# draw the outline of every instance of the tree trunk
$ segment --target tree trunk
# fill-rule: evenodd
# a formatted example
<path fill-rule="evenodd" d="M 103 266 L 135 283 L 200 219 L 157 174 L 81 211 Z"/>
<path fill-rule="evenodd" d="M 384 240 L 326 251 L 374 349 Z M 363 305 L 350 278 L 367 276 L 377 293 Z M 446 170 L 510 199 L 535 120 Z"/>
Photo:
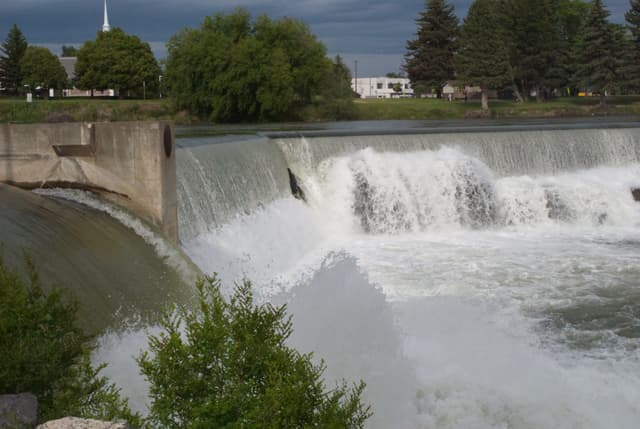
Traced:
<path fill-rule="evenodd" d="M 513 85 L 513 89 L 515 97 L 518 102 L 523 103 L 524 101 L 524 100 L 518 87 L 517 83 L 514 80 Z"/>
<path fill-rule="evenodd" d="M 605 107 L 606 105 L 606 101 L 605 92 L 603 89 L 600 94 L 600 105 L 601 107 Z"/>
<path fill-rule="evenodd" d="M 523 79 L 522 81 L 521 79 L 521 90 L 524 95 L 524 101 L 528 102 L 530 99 L 530 89 Z"/>
<path fill-rule="evenodd" d="M 538 103 L 542 103 L 544 101 L 544 97 L 543 97 L 541 85 L 537 84 L 535 87 L 536 93 L 536 100 Z"/>
<path fill-rule="evenodd" d="M 483 111 L 487 111 L 489 110 L 488 99 L 488 89 L 483 87 L 482 90 L 482 109 Z"/>

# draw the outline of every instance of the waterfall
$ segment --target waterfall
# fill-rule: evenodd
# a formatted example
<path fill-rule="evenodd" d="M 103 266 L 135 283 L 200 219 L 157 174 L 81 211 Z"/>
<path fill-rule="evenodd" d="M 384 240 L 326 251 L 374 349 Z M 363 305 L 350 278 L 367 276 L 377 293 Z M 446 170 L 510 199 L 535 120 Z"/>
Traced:
<path fill-rule="evenodd" d="M 290 194 L 289 178 L 286 163 L 279 149 L 266 138 L 240 139 L 230 142 L 220 142 L 214 138 L 201 138 L 199 139 L 182 139 L 177 154 L 177 184 L 180 239 L 185 241 L 222 225 L 238 215 L 247 214 L 277 199 Z"/>
<path fill-rule="evenodd" d="M 541 175 L 605 165 L 614 166 L 637 162 L 640 158 L 640 130 L 632 128 L 616 129 L 582 129 L 564 130 L 484 132 L 470 133 L 381 135 L 373 136 L 339 136 L 304 138 L 279 138 L 278 143 L 295 175 L 304 175 L 318 166 L 326 159 L 348 155 L 366 148 L 372 148 L 380 152 L 408 152 L 431 151 L 444 147 L 454 148 L 483 162 L 499 176 L 530 174 Z"/>

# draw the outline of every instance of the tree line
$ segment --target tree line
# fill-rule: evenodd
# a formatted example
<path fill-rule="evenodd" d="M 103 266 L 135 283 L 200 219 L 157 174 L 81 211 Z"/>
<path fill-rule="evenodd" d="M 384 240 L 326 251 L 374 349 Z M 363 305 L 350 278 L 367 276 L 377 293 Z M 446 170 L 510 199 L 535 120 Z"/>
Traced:
<path fill-rule="evenodd" d="M 99 32 L 95 40 L 88 41 L 79 49 L 63 46 L 63 55 L 77 56 L 75 74 L 69 82 L 58 58 L 45 48 L 29 46 L 18 27 L 14 25 L 0 49 L 0 82 L 8 94 L 17 95 L 24 90 L 23 86 L 51 88 L 75 87 L 86 90 L 114 90 L 122 97 L 142 97 L 143 91 L 157 95 L 162 84 L 162 92 L 171 96 L 176 110 L 186 109 L 192 113 L 215 122 L 290 120 L 301 119 L 304 109 L 315 109 L 323 119 L 348 119 L 353 113 L 350 71 L 339 56 L 329 60 L 325 47 L 302 21 L 290 18 L 272 19 L 264 15 L 253 19 L 246 10 L 240 8 L 228 14 L 220 13 L 205 18 L 201 26 L 195 29 L 187 28 L 172 37 L 167 44 L 168 52 L 162 72 L 148 44 L 118 28 L 105 32 Z"/>
<path fill-rule="evenodd" d="M 262 121 L 300 119 L 306 109 L 315 109 L 324 119 L 349 119 L 354 111 L 349 70 L 340 58 L 328 59 L 325 47 L 302 21 L 289 18 L 271 19 L 266 16 L 254 18 L 243 8 L 227 14 L 221 13 L 205 18 L 199 28 L 187 28 L 174 35 L 167 44 L 168 55 L 161 68 L 147 43 L 117 28 L 109 32 L 102 32 L 79 48 L 64 47 L 64 55 L 77 55 L 76 74 L 70 83 L 58 58 L 46 49 L 29 45 L 15 24 L 0 49 L 0 84 L 8 94 L 18 94 L 27 87 L 61 88 L 66 86 L 89 90 L 115 89 L 120 96 L 133 97 L 162 93 L 170 95 L 176 110 L 184 109 L 215 122 Z M 417 93 L 434 92 L 439 98 L 446 82 L 481 87 L 483 109 L 488 109 L 489 90 L 507 91 L 522 102 L 534 97 L 539 102 L 552 95 L 576 95 L 580 90 L 600 94 L 602 104 L 607 94 L 637 93 L 640 89 L 640 0 L 630 0 L 630 9 L 626 14 L 626 25 L 612 23 L 602 0 L 474 0 L 463 23 L 459 22 L 451 3 L 446 0 L 428 0 L 417 20 L 418 29 L 415 39 L 408 41 L 404 67 Z"/>
<path fill-rule="evenodd" d="M 640 89 L 640 0 L 630 0 L 630 9 L 625 15 L 626 25 L 609 22 L 610 15 L 602 0 L 474 0 L 464 21 L 460 24 L 455 14 L 453 5 L 445 0 L 427 0 L 424 9 L 416 20 L 418 28 L 415 38 L 407 42 L 404 68 L 418 92 L 435 92 L 439 98 L 447 82 L 481 87 L 483 108 L 488 109 L 488 90 L 509 90 L 518 101 L 525 101 L 534 96 L 538 102 L 551 95 L 576 95 L 580 90 L 600 94 L 602 104 L 607 94 L 637 93 Z"/>
<path fill-rule="evenodd" d="M 8 95 L 18 95 L 41 87 L 46 95 L 49 89 L 61 90 L 75 87 L 84 90 L 101 90 L 112 89 L 122 96 L 135 97 L 142 97 L 144 92 L 156 93 L 159 85 L 160 68 L 148 43 L 144 43 L 136 36 L 126 34 L 123 30 L 116 28 L 108 32 L 99 32 L 95 40 L 87 41 L 80 49 L 70 46 L 63 46 L 62 50 L 63 56 L 72 56 L 77 57 L 74 76 L 68 76 L 59 58 L 47 48 L 29 45 L 22 31 L 14 24 L 0 48 L 0 85 Z"/>

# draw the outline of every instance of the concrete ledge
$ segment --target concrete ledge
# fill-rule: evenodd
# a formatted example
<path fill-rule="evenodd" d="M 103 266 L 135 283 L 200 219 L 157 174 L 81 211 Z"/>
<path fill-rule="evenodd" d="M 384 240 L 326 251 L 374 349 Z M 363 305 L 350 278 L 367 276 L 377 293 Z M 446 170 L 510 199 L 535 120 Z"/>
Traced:
<path fill-rule="evenodd" d="M 30 189 L 42 187 L 66 187 L 90 190 L 115 203 L 134 211 L 137 215 L 160 228 L 170 240 L 177 242 L 177 212 L 175 142 L 173 125 L 165 122 L 118 122 L 114 123 L 77 123 L 20 125 L 0 124 L 0 181 Z"/>

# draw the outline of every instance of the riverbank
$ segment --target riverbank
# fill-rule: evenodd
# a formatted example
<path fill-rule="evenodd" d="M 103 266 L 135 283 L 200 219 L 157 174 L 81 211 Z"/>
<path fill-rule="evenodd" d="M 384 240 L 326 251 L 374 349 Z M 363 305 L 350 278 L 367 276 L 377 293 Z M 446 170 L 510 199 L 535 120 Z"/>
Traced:
<path fill-rule="evenodd" d="M 542 103 L 532 102 L 521 103 L 507 100 L 490 100 L 490 111 L 486 114 L 482 112 L 479 100 L 449 102 L 444 100 L 428 99 L 356 100 L 356 115 L 359 120 L 393 119 L 400 120 L 445 119 L 496 118 L 548 118 L 606 116 L 621 116 L 640 115 L 640 97 L 632 96 L 624 97 L 611 97 L 607 99 L 607 105 L 603 107 L 599 105 L 599 99 L 595 97 L 581 97 L 561 98 L 547 101 Z"/>
<path fill-rule="evenodd" d="M 640 115 L 640 96 L 608 97 L 606 107 L 599 106 L 599 98 L 562 98 L 541 103 L 531 102 L 524 103 L 502 100 L 491 100 L 489 113 L 485 114 L 481 111 L 479 100 L 450 102 L 444 100 L 426 99 L 389 99 L 355 100 L 354 116 L 348 119 L 355 120 L 415 120 L 493 118 L 547 118 Z M 170 120 L 179 125 L 203 124 L 203 120 L 183 111 L 175 111 L 169 99 L 149 100 L 62 99 L 52 100 L 37 100 L 30 104 L 21 99 L 0 99 L 0 123 L 72 122 Z M 313 108 L 308 108 L 303 113 L 303 122 L 316 122 L 326 120 Z"/>

